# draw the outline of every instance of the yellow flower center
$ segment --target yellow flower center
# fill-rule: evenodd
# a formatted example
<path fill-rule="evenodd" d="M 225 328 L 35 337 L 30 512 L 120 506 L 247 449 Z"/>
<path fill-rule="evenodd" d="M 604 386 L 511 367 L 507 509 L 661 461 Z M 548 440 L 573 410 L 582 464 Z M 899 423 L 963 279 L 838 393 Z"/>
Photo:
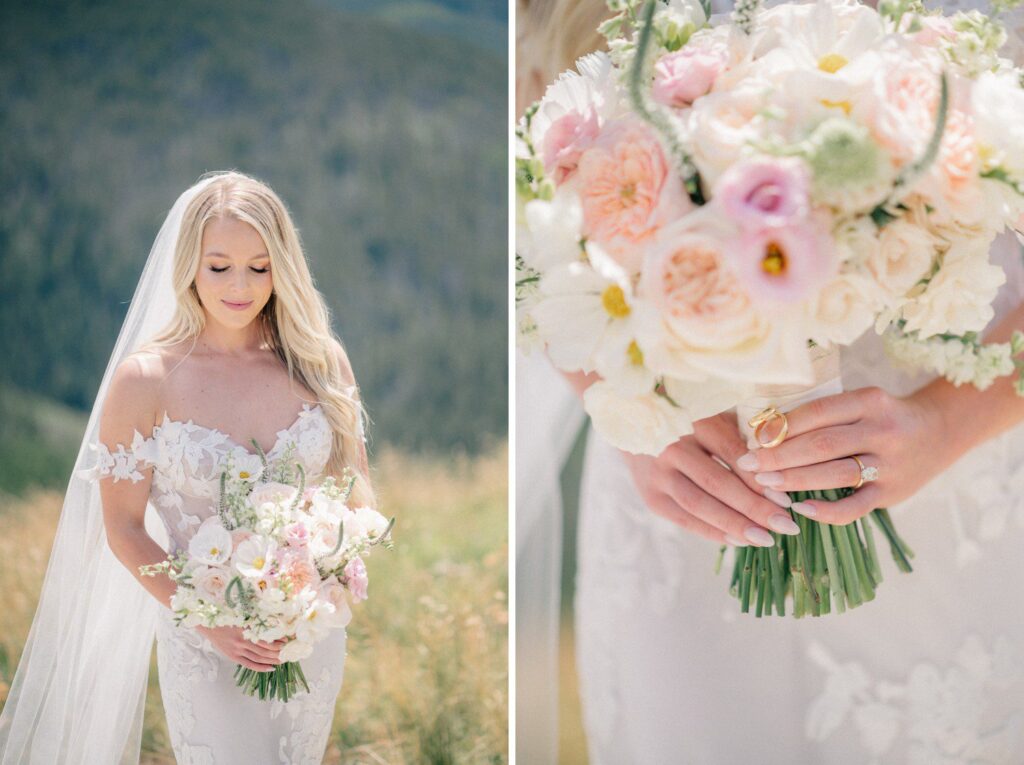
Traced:
<path fill-rule="evenodd" d="M 617 285 L 611 285 L 602 292 L 602 304 L 606 312 L 614 318 L 624 318 L 630 314 L 631 310 L 627 302 L 622 288 Z"/>
<path fill-rule="evenodd" d="M 782 274 L 786 268 L 786 258 L 784 253 L 777 243 L 772 242 L 768 244 L 766 252 L 761 265 L 763 270 L 770 275 L 775 276 Z"/>
<path fill-rule="evenodd" d="M 635 184 L 625 184 L 620 189 L 620 195 L 622 199 L 627 201 L 632 199 L 636 192 L 636 188 Z"/>
<path fill-rule="evenodd" d="M 209 551 L 210 556 L 213 557 L 219 556 L 220 552 L 219 548 L 215 547 L 211 547 Z"/>
<path fill-rule="evenodd" d="M 258 557 L 253 560 L 253 567 L 258 569 L 262 568 L 265 564 L 265 557 Z"/>
<path fill-rule="evenodd" d="M 820 102 L 821 104 L 828 108 L 841 108 L 847 116 L 852 112 L 852 104 L 848 101 L 833 101 L 825 99 Z"/>
<path fill-rule="evenodd" d="M 242 471 L 238 474 L 241 479 L 245 479 L 249 478 L 251 474 L 247 471 Z"/>
<path fill-rule="evenodd" d="M 830 53 L 820 59 L 817 66 L 821 70 L 831 74 L 835 73 L 844 67 L 849 63 L 847 59 L 841 55 L 836 53 Z"/>
<path fill-rule="evenodd" d="M 636 366 L 643 366 L 644 357 L 642 352 L 635 340 L 632 340 L 627 349 L 627 354 L 632 364 Z"/>

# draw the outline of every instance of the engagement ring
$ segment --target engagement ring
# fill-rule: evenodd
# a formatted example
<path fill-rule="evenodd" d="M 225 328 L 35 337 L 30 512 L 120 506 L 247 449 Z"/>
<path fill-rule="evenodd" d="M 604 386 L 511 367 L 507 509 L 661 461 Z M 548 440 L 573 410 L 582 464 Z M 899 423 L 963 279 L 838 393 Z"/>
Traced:
<path fill-rule="evenodd" d="M 850 455 L 852 459 L 856 461 L 860 469 L 860 476 L 857 484 L 852 487 L 855 490 L 860 488 L 864 483 L 873 481 L 878 478 L 878 471 L 877 467 L 870 466 L 872 467 L 865 466 L 859 457 L 855 455 Z"/>

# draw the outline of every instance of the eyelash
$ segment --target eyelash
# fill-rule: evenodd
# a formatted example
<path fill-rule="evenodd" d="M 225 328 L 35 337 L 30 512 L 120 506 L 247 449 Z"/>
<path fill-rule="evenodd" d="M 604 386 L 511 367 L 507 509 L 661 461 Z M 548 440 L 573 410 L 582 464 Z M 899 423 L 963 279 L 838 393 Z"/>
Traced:
<path fill-rule="evenodd" d="M 221 273 L 227 270 L 228 267 L 218 268 L 211 266 L 210 270 L 215 273 Z M 269 272 L 269 268 L 260 269 L 250 268 L 255 273 L 260 274 L 264 274 Z"/>

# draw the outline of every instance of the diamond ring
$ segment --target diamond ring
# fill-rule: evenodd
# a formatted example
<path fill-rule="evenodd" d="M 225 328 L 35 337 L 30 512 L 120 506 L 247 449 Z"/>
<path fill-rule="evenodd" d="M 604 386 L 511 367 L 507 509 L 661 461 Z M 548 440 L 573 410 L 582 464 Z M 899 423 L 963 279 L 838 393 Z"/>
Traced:
<path fill-rule="evenodd" d="M 854 490 L 858 489 L 865 483 L 877 480 L 878 476 L 878 471 L 877 467 L 871 466 L 872 467 L 865 466 L 859 457 L 855 455 L 849 455 L 858 465 L 860 469 L 860 475 L 857 484 L 852 487 Z"/>

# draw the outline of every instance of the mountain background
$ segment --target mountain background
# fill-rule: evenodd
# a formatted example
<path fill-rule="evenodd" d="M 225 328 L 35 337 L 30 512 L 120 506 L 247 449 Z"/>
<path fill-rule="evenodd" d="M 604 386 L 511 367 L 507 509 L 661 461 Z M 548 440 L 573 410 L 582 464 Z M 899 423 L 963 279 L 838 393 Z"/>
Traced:
<path fill-rule="evenodd" d="M 6 2 L 0 10 L 0 136 L 0 445 L 35 438 L 38 455 L 0 453 L 0 488 L 67 478 L 69 429 L 52 423 L 87 415 L 155 233 L 177 195 L 209 170 L 235 168 L 266 180 L 286 202 L 300 231 L 318 288 L 330 306 L 335 330 L 347 348 L 372 421 L 371 444 L 433 454 L 478 453 L 505 439 L 507 419 L 507 4 L 490 0 L 157 1 L 153 2 Z"/>

